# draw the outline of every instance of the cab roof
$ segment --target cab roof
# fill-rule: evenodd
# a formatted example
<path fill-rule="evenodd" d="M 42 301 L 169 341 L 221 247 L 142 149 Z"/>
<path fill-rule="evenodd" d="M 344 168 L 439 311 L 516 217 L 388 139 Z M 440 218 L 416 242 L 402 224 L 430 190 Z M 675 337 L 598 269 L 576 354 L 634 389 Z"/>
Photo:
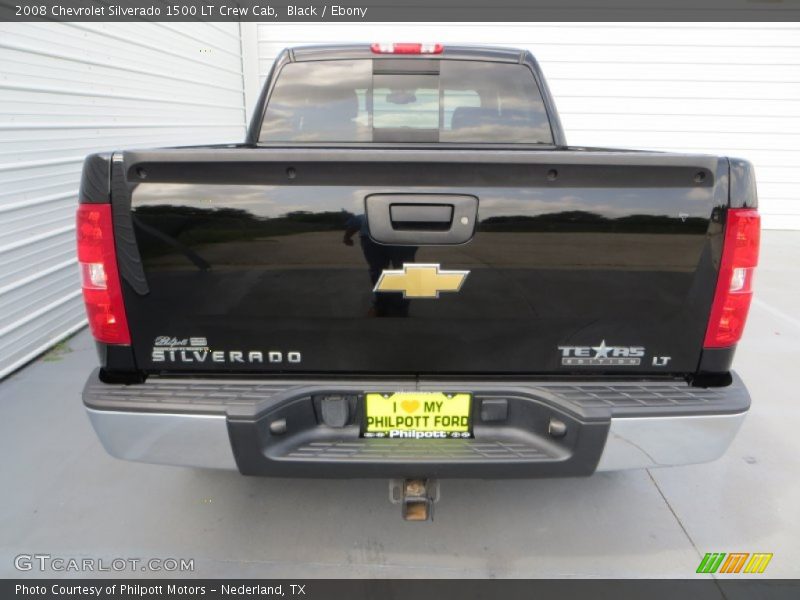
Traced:
<path fill-rule="evenodd" d="M 436 54 L 376 54 L 371 49 L 371 44 L 343 44 L 298 46 L 285 49 L 290 61 L 297 62 L 319 60 L 332 60 L 385 58 L 409 60 L 428 59 L 443 59 L 472 60 L 515 63 L 520 63 L 524 61 L 527 51 L 521 49 L 497 46 L 463 45 L 452 45 L 444 44 L 443 52 Z"/>

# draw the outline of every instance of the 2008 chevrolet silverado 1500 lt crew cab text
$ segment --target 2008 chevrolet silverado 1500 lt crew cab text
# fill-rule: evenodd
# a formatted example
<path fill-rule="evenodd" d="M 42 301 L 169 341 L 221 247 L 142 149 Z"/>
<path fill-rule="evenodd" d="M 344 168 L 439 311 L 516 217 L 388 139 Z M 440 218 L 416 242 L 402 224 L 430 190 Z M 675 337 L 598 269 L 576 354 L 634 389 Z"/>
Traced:
<path fill-rule="evenodd" d="M 397 478 L 578 476 L 606 470 L 709 461 L 725 452 L 750 406 L 749 394 L 730 366 L 748 311 L 760 237 L 754 174 L 749 162 L 725 157 L 569 147 L 540 69 L 530 53 L 513 49 L 410 44 L 299 47 L 282 52 L 271 71 L 244 144 L 129 151 L 91 155 L 85 162 L 78 214 L 78 251 L 87 310 L 102 366 L 89 376 L 82 399 L 106 451 L 117 457 L 154 463 L 233 468 L 249 475 Z"/>

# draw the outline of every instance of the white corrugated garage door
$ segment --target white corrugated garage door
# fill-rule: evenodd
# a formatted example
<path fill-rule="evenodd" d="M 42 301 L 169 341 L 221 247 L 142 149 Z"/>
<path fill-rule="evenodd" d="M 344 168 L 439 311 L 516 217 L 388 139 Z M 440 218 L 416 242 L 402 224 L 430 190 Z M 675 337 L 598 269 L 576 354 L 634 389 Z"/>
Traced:
<path fill-rule="evenodd" d="M 82 159 L 90 152 L 144 146 L 242 141 L 244 133 L 245 114 L 240 31 L 238 24 L 56 24 L 0 23 L 0 378 L 85 323 L 75 260 L 73 221 Z"/>
<path fill-rule="evenodd" d="M 800 186 L 800 27 L 796 24 L 595 23 L 489 24 L 431 23 L 423 24 L 283 24 L 263 23 L 258 26 L 259 72 L 262 82 L 276 54 L 285 46 L 327 42 L 432 41 L 506 45 L 529 48 L 540 62 L 560 110 L 569 144 L 699 152 L 744 157 L 756 164 L 763 224 L 767 228 L 800 229 L 800 204 L 796 191 Z"/>

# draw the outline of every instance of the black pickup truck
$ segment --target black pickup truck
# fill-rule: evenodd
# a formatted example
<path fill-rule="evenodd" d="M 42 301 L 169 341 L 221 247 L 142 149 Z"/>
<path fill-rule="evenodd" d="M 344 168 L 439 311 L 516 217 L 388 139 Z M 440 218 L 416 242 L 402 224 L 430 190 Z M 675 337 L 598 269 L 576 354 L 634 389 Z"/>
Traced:
<path fill-rule="evenodd" d="M 234 469 L 248 475 L 397 478 L 578 476 L 606 470 L 711 461 L 724 453 L 750 407 L 748 391 L 730 367 L 748 312 L 760 239 L 754 171 L 747 161 L 727 157 L 569 147 L 541 70 L 529 52 L 516 49 L 409 44 L 296 47 L 282 52 L 270 72 L 244 144 L 127 151 L 90 155 L 85 163 L 78 213 L 78 251 L 87 310 L 102 365 L 90 375 L 82 399 L 106 451 L 125 460 Z"/>

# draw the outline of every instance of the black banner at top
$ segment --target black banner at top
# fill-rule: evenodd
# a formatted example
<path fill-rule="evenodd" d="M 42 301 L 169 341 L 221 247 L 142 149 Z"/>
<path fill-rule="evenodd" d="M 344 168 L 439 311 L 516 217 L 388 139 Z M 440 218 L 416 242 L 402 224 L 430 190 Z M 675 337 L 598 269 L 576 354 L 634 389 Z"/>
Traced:
<path fill-rule="evenodd" d="M 800 0 L 502 0 L 498 3 L 487 0 L 413 0 L 409 3 L 398 0 L 297 0 L 290 2 L 279 0 L 0 0 L 0 21 L 233 21 L 320 22 L 416 22 L 449 21 L 459 22 L 629 21 L 800 21 Z"/>

